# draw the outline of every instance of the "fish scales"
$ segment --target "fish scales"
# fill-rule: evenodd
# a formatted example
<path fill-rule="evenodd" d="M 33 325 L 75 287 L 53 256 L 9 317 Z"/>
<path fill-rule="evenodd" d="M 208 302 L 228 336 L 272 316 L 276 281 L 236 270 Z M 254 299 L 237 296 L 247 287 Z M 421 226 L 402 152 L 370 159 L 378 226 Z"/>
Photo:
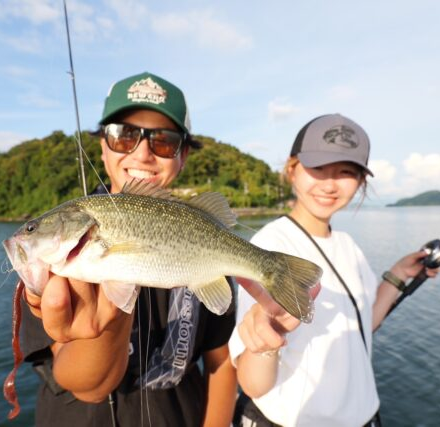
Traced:
<path fill-rule="evenodd" d="M 266 252 L 236 236 L 219 223 L 199 210 L 185 204 L 146 196 L 129 195 L 125 197 L 98 195 L 81 200 L 78 204 L 93 215 L 100 224 L 100 234 L 105 240 L 112 243 L 131 238 L 145 242 L 146 247 L 152 247 L 151 256 L 144 260 L 145 265 L 141 272 L 146 277 L 154 268 L 160 275 L 157 283 L 154 277 L 145 280 L 154 281 L 156 286 L 160 286 L 164 275 L 174 280 L 174 284 L 186 285 L 197 279 L 201 285 L 212 279 L 225 274 L 241 276 L 248 276 L 251 271 L 255 270 L 255 266 L 267 262 L 270 258 Z M 256 280 L 261 280 L 262 276 L 259 272 L 251 277 Z"/>

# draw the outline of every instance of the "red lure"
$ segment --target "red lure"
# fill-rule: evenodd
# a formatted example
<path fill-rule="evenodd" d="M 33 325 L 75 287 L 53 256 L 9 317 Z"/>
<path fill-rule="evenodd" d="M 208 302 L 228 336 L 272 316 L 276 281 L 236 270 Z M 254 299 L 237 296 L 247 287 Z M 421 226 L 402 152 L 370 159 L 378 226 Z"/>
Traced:
<path fill-rule="evenodd" d="M 23 355 L 20 348 L 19 335 L 22 314 L 21 311 L 21 305 L 20 303 L 24 288 L 24 283 L 20 280 L 17 284 L 13 299 L 12 324 L 12 344 L 14 360 L 14 364 L 13 368 L 4 381 L 3 392 L 5 399 L 13 406 L 8 415 L 8 419 L 14 419 L 20 412 L 20 408 L 15 387 L 15 377 L 18 369 L 23 359 Z"/>

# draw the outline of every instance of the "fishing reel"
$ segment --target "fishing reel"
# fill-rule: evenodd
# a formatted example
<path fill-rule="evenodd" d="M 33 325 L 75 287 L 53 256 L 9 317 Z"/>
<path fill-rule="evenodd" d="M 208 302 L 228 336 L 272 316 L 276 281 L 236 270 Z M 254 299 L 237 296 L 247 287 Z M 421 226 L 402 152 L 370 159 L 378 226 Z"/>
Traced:
<path fill-rule="evenodd" d="M 428 255 L 420 261 L 424 267 L 405 288 L 402 293 L 391 308 L 387 314 L 388 315 L 401 303 L 403 299 L 412 294 L 419 286 L 425 282 L 428 277 L 426 273 L 426 268 L 433 269 L 440 267 L 440 239 L 435 239 L 422 246 L 421 250 L 425 251 Z"/>
<path fill-rule="evenodd" d="M 427 255 L 422 261 L 423 265 L 427 268 L 433 269 L 440 267 L 440 239 L 435 239 L 425 244 L 421 249 L 427 253 Z"/>

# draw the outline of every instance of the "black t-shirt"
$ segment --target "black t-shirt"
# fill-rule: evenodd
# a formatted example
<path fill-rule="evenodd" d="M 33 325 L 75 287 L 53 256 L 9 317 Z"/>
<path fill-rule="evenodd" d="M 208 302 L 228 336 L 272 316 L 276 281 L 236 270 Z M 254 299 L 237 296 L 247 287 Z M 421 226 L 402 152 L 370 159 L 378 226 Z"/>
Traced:
<path fill-rule="evenodd" d="M 166 427 L 199 427 L 203 418 L 206 398 L 206 385 L 200 369 L 199 357 L 205 352 L 219 347 L 227 343 L 232 332 L 235 322 L 235 301 L 232 302 L 228 312 L 221 316 L 214 315 L 201 304 L 195 344 L 191 363 L 181 381 L 176 387 L 162 390 L 141 389 L 135 383 L 139 381 L 140 373 L 139 366 L 145 359 L 147 341 L 149 344 L 148 355 L 151 355 L 155 347 L 161 346 L 166 330 L 170 291 L 156 288 L 142 288 L 139 297 L 139 315 L 135 314 L 135 319 L 140 318 L 142 354 L 139 358 L 139 334 L 136 320 L 133 327 L 131 338 L 131 351 L 128 368 L 124 378 L 119 386 L 112 394 L 114 410 L 118 427 L 136 427 L 143 426 Z M 49 346 L 52 342 L 43 329 L 40 319 L 35 318 L 30 312 L 27 305 L 23 303 L 22 346 L 26 361 L 32 362 L 36 370 L 44 379 L 39 389 L 35 417 L 36 427 L 112 427 L 112 412 L 108 400 L 97 404 L 90 404 L 79 401 L 69 392 L 64 391 L 54 382 L 51 371 L 52 356 Z M 151 326 L 148 325 L 150 317 L 149 308 L 151 306 Z"/>

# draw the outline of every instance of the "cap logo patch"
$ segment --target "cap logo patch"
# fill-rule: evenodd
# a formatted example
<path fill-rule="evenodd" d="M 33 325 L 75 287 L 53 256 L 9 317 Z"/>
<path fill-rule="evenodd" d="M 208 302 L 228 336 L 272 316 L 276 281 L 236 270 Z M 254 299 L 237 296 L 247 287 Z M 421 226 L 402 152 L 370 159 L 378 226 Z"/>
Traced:
<path fill-rule="evenodd" d="M 346 148 L 356 148 L 359 144 L 357 136 L 354 130 L 348 126 L 342 125 L 338 125 L 326 131 L 324 135 L 323 134 L 323 139 L 329 144 L 334 144 Z"/>
<path fill-rule="evenodd" d="M 165 89 L 164 89 L 157 83 L 149 77 L 148 78 L 137 81 L 133 83 L 130 87 L 127 92 L 127 98 L 134 102 L 140 103 L 144 102 L 148 103 L 157 104 L 166 103 L 167 93 Z"/>

